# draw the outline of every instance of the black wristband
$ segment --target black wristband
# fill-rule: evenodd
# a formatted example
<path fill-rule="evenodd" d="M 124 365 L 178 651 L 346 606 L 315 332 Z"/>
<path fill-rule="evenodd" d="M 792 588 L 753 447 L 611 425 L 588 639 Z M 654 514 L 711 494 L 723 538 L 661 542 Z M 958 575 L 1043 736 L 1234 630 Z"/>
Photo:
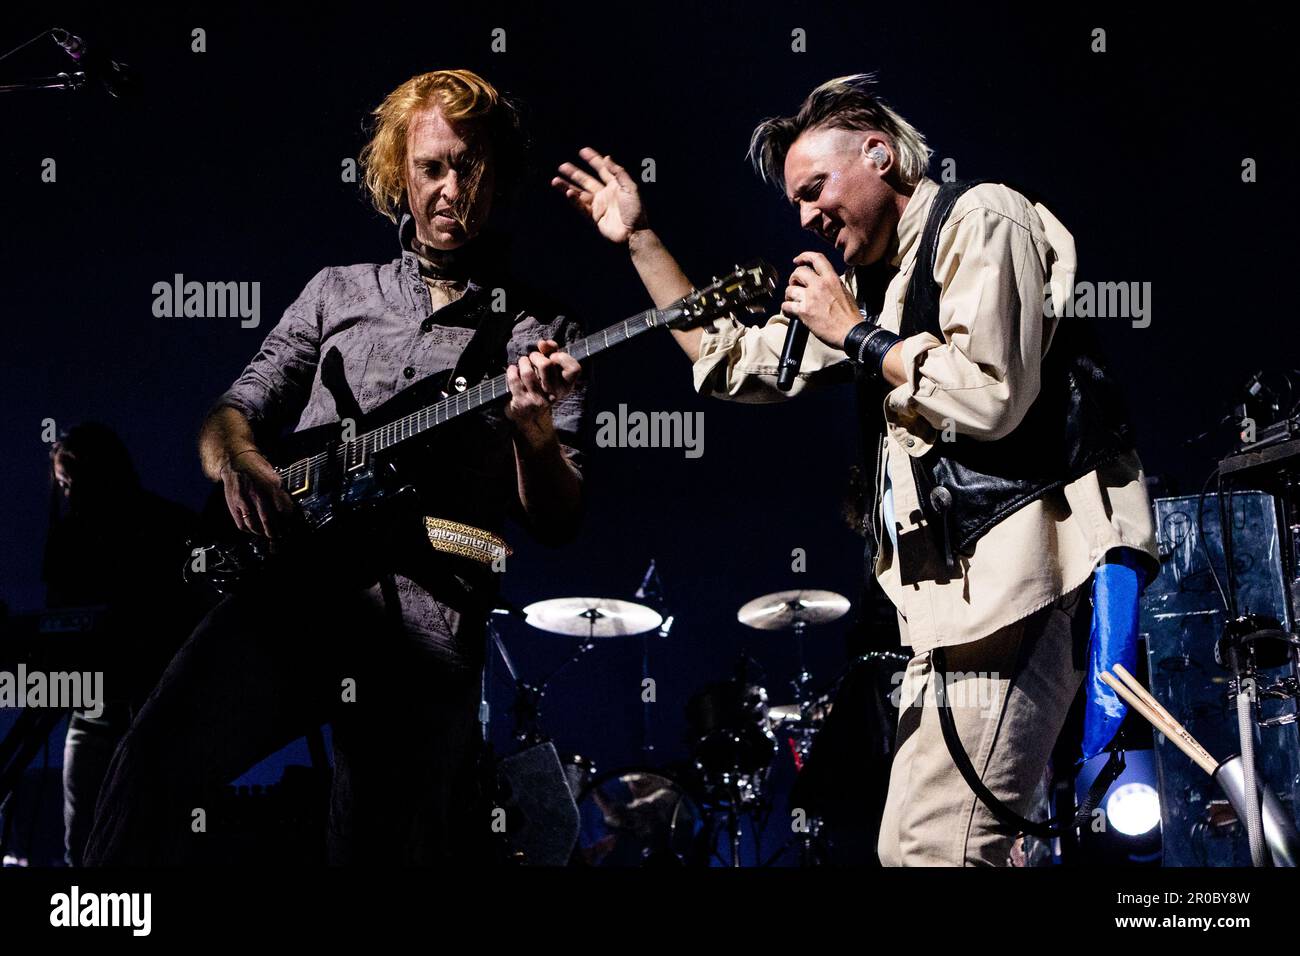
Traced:
<path fill-rule="evenodd" d="M 870 322 L 864 321 L 853 327 L 846 336 L 844 342 L 844 351 L 860 365 L 875 374 L 881 374 L 885 354 L 899 341 L 901 337 Z"/>
<path fill-rule="evenodd" d="M 877 327 L 863 342 L 861 349 L 864 356 L 861 362 L 878 375 L 883 375 L 883 362 L 886 354 L 897 342 L 901 341 L 901 337 L 890 331 Z"/>
<path fill-rule="evenodd" d="M 853 361 L 859 361 L 858 355 L 863 341 L 876 326 L 871 321 L 862 321 L 856 325 L 846 334 L 843 345 L 843 350 Z"/>

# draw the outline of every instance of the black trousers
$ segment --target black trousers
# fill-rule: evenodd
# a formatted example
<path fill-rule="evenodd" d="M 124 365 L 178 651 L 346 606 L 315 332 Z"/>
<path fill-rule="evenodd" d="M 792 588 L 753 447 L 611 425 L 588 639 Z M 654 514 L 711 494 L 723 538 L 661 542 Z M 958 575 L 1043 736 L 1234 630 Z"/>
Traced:
<path fill-rule="evenodd" d="M 84 858 L 87 865 L 178 865 L 218 859 L 219 823 L 210 813 L 222 788 L 257 762 L 326 721 L 333 727 L 334 763 L 327 844 L 330 863 L 436 864 L 473 858 L 490 842 L 490 808 L 480 804 L 475 770 L 478 748 L 477 708 L 482 630 L 461 618 L 458 637 L 412 633 L 383 599 L 380 587 L 358 588 L 269 580 L 258 588 L 225 598 L 202 621 L 172 661 L 115 752 L 102 788 Z M 465 654 L 466 624 L 479 635 L 477 647 Z"/>

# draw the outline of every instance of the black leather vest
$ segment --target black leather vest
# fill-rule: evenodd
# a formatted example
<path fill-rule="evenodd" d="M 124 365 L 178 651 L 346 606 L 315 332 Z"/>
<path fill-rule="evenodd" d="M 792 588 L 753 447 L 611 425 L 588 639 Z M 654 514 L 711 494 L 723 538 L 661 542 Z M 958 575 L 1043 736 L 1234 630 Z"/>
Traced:
<path fill-rule="evenodd" d="M 1061 318 L 1041 365 L 1041 391 L 1016 428 L 1001 439 L 990 441 L 957 434 L 954 441 L 937 440 L 924 456 L 909 459 L 923 513 L 939 551 L 953 568 L 957 554 L 967 552 L 986 531 L 1020 508 L 1082 476 L 1134 447 L 1133 434 L 1118 389 L 1098 358 L 1090 329 L 1080 320 Z M 979 182 L 941 184 L 929 212 L 905 297 L 900 333 L 904 338 L 925 331 L 944 341 L 939 322 L 940 288 L 933 275 L 940 231 L 958 197 Z M 880 506 L 880 446 L 884 425 L 880 407 L 888 387 L 860 376 L 858 393 L 867 453 L 878 461 L 873 489 L 866 499 L 872 502 L 866 520 L 868 574 L 872 572 L 878 547 L 874 526 Z"/>

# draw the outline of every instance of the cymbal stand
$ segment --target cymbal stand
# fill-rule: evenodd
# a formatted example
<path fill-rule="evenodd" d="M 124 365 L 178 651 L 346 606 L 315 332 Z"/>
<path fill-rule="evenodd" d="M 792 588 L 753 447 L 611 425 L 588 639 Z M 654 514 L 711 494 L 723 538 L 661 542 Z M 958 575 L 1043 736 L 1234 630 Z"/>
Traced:
<path fill-rule="evenodd" d="M 635 592 L 635 597 L 640 600 L 650 599 L 653 607 L 660 613 L 662 620 L 660 627 L 652 633 L 659 638 L 667 638 L 674 623 L 674 617 L 668 610 L 664 586 L 657 569 L 657 562 L 652 558 L 646 582 Z M 643 690 L 641 754 L 645 763 L 650 763 L 655 748 L 652 735 L 651 700 L 645 698 L 644 691 L 650 678 L 650 641 L 652 632 L 647 631 L 641 635 L 641 686 Z"/>
<path fill-rule="evenodd" d="M 515 723 L 514 740 L 523 745 L 531 745 L 544 742 L 549 739 L 540 729 L 542 716 L 541 707 L 547 688 L 561 673 L 581 659 L 584 655 L 595 647 L 594 631 L 597 620 L 603 616 L 598 609 L 590 608 L 581 615 L 589 620 L 589 636 L 581 641 L 573 655 L 554 670 L 539 683 L 531 684 L 519 678 L 511 667 L 511 675 L 515 685 Z M 504 657 L 504 648 L 498 640 L 498 645 Z"/>
<path fill-rule="evenodd" d="M 806 666 L 805 651 L 805 634 L 808 623 L 796 617 L 791 628 L 796 648 L 798 672 L 792 686 L 801 716 L 796 727 L 788 731 L 801 769 L 810 752 L 817 731 L 813 726 L 813 701 L 810 688 L 812 677 Z M 814 866 L 818 861 L 814 843 L 823 823 L 819 816 L 808 815 L 798 839 L 801 867 Z"/>

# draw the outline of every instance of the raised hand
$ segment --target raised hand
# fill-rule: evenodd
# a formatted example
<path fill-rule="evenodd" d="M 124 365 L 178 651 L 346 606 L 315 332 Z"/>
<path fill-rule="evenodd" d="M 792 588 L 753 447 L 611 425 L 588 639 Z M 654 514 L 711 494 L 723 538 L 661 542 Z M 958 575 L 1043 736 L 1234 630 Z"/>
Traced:
<path fill-rule="evenodd" d="M 579 213 L 591 220 L 602 236 L 618 244 L 625 244 L 634 232 L 647 228 L 647 221 L 637 185 L 630 175 L 608 155 L 603 155 L 589 147 L 580 150 L 579 155 L 596 175 L 581 166 L 565 162 L 558 167 L 561 175 L 552 179 L 551 184 L 564 195 Z"/>

